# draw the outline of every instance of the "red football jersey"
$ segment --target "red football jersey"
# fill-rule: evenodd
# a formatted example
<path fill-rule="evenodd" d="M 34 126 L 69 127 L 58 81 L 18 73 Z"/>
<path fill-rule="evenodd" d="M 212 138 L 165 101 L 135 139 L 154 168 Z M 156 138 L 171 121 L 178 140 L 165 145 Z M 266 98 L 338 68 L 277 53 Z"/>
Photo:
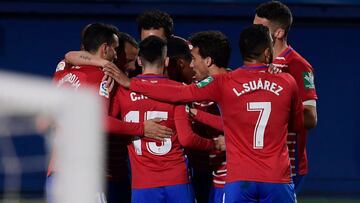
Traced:
<path fill-rule="evenodd" d="M 107 143 L 106 152 L 106 174 L 108 179 L 113 180 L 120 180 L 127 179 L 128 177 L 127 148 L 126 150 L 127 140 L 123 135 L 136 135 L 143 134 L 143 124 L 131 124 L 120 121 L 111 117 L 105 117 L 106 131 L 107 133 L 111 133 L 111 135 L 106 137 L 106 145 Z M 70 87 L 77 89 L 84 87 L 93 87 L 102 99 L 104 104 L 104 112 L 108 114 L 110 99 L 112 96 L 112 91 L 105 87 L 107 82 L 104 77 L 104 74 L 100 67 L 81 65 L 83 66 L 73 66 L 63 60 L 58 65 L 52 82 L 58 87 Z M 48 172 L 50 175 L 52 166 L 52 160 L 49 165 L 50 170 Z"/>
<path fill-rule="evenodd" d="M 68 71 L 73 65 L 64 61 L 66 60 L 64 59 L 60 61 L 57 65 L 55 72 L 53 76 L 53 82 L 56 83 L 67 73 L 67 69 Z"/>
<path fill-rule="evenodd" d="M 189 160 L 190 165 L 198 170 L 207 172 L 210 168 L 213 176 L 213 185 L 216 187 L 224 187 L 226 174 L 226 165 L 225 152 L 218 151 L 214 147 L 214 143 L 212 139 L 219 136 L 225 134 L 203 124 L 197 122 L 197 127 L 191 124 L 195 122 L 193 122 L 187 112 L 185 106 L 180 105 L 176 107 L 175 118 L 175 122 L 179 140 L 183 147 L 185 147 L 185 152 Z M 210 111 L 218 112 L 216 104 L 213 102 L 207 102 L 207 105 L 202 104 L 202 109 L 205 108 Z M 196 131 L 197 133 L 193 132 Z"/>
<path fill-rule="evenodd" d="M 300 97 L 303 102 L 309 100 L 317 100 L 318 98 L 316 92 L 314 81 L 314 75 L 312 66 L 297 52 L 290 46 L 282 52 L 278 57 L 276 57 L 273 63 L 276 66 L 284 67 L 281 69 L 293 76 L 297 83 L 299 89 L 299 93 Z M 308 170 L 308 165 L 306 151 L 306 147 L 307 131 L 304 127 L 298 137 L 296 133 L 290 132 L 288 138 L 288 145 L 290 153 L 291 162 L 292 168 L 292 176 L 298 173 L 301 175 L 307 174 Z M 294 151 L 297 145 L 297 153 Z M 295 157 L 295 154 L 298 154 L 298 157 Z M 298 163 L 298 166 L 295 164 Z"/>
<path fill-rule="evenodd" d="M 188 182 L 187 168 L 185 162 L 185 158 L 176 133 L 162 142 L 153 140 L 145 137 L 139 137 L 134 139 L 128 147 L 129 155 L 131 164 L 132 178 L 132 188 L 138 189 L 143 188 L 149 188 L 189 183 Z M 150 99 L 142 95 L 123 88 L 119 88 L 115 95 L 114 102 L 112 106 L 111 115 L 116 116 L 127 122 L 142 122 L 149 119 L 159 118 L 163 120 L 162 124 L 172 129 L 176 132 L 175 128 L 174 117 L 175 105 L 161 102 Z M 146 74 L 135 77 L 142 81 L 146 81 L 155 85 L 165 84 L 178 85 L 182 84 L 172 81 L 161 75 L 149 74 Z"/>
<path fill-rule="evenodd" d="M 171 102 L 183 102 L 207 100 L 212 100 L 219 104 L 224 124 L 224 130 L 226 138 L 227 177 L 225 182 L 242 181 L 252 181 L 276 183 L 290 183 L 290 165 L 288 149 L 286 144 L 286 140 L 289 124 L 294 129 L 300 129 L 303 125 L 303 109 L 298 93 L 298 88 L 295 81 L 289 74 L 285 73 L 274 75 L 265 72 L 267 66 L 247 66 L 245 70 L 239 69 L 229 73 L 215 76 L 214 78 L 210 77 L 196 84 L 185 86 L 163 85 L 159 84 L 155 86 L 149 82 L 144 82 L 137 80 L 132 80 L 130 87 L 131 90 L 142 93 L 155 99 Z"/>
<path fill-rule="evenodd" d="M 63 61 L 59 63 L 59 64 L 56 72 L 53 79 L 54 84 L 58 87 L 68 87 L 76 89 L 80 89 L 86 87 L 90 87 L 97 91 L 103 99 L 105 106 L 106 110 L 109 103 L 109 97 L 110 91 L 109 93 L 106 87 L 106 81 L 102 81 L 104 74 L 102 70 L 98 67 L 92 66 L 77 66 L 67 67 L 66 63 Z M 48 177 L 53 171 L 53 160 L 51 160 L 49 165 L 48 172 Z"/>

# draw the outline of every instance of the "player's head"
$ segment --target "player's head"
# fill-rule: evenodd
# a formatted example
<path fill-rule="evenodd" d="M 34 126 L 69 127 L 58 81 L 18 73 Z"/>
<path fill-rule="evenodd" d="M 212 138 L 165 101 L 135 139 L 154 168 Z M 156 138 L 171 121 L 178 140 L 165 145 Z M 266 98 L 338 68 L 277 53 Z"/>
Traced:
<path fill-rule="evenodd" d="M 83 40 L 84 50 L 97 55 L 102 58 L 107 60 L 112 61 L 117 57 L 116 54 L 116 50 L 115 50 L 119 45 L 117 34 L 111 26 L 100 23 L 94 23 L 89 26 L 86 30 L 84 34 Z"/>
<path fill-rule="evenodd" d="M 186 40 L 180 37 L 176 36 L 173 36 L 168 39 L 167 44 L 167 49 L 168 49 L 167 53 L 169 58 L 169 64 L 167 68 L 167 73 L 169 78 L 176 81 L 185 83 L 190 84 L 194 75 L 194 72 L 190 66 L 191 60 L 192 60 L 191 53 L 189 46 Z"/>
<path fill-rule="evenodd" d="M 138 24 L 138 31 L 140 35 L 141 40 L 142 40 L 151 35 L 155 35 L 163 39 L 168 39 L 172 35 L 173 29 L 173 20 L 168 13 L 162 11 L 156 10 L 152 10 L 154 11 L 147 11 L 143 13 L 139 16 L 137 20 Z"/>
<path fill-rule="evenodd" d="M 227 68 L 230 57 L 231 50 L 229 41 L 227 37 L 222 33 L 218 31 L 202 31 L 204 32 L 199 32 L 192 35 L 189 39 L 190 42 L 193 47 L 191 51 L 192 57 L 192 61 L 191 65 L 195 72 L 195 76 L 197 80 L 201 80 L 209 76 L 210 69 L 215 68 Z"/>
<path fill-rule="evenodd" d="M 253 23 L 256 24 L 261 24 L 268 27 L 273 38 L 276 39 L 286 39 L 292 23 L 293 17 L 292 19 L 292 14 L 290 10 L 287 6 L 282 3 L 278 1 L 268 1 L 270 2 L 263 3 L 259 5 L 256 9 L 256 14 Z"/>
<path fill-rule="evenodd" d="M 265 63 L 267 64 L 272 62 L 273 56 L 273 50 L 272 39 L 269 30 L 266 26 L 260 25 L 253 25 L 246 28 L 241 32 L 239 41 L 239 45 L 240 51 L 244 61 L 248 61 L 259 63 Z"/>
<path fill-rule="evenodd" d="M 83 39 L 84 41 L 84 36 L 87 30 L 92 24 L 90 24 L 92 23 L 88 24 L 85 26 L 84 27 L 81 32 L 81 42 L 80 49 L 83 50 L 84 50 Z"/>
<path fill-rule="evenodd" d="M 117 35 L 119 39 L 119 46 L 116 51 L 117 51 L 117 58 L 114 62 L 119 68 L 126 72 L 132 71 L 135 70 L 135 65 L 136 57 L 138 53 L 138 44 L 134 38 L 128 34 L 122 32 L 118 32 Z"/>
<path fill-rule="evenodd" d="M 140 42 L 139 47 L 138 60 L 139 64 L 141 64 L 143 68 L 163 68 L 167 65 L 168 61 L 167 54 L 167 45 L 166 41 L 156 36 L 149 36 Z"/>

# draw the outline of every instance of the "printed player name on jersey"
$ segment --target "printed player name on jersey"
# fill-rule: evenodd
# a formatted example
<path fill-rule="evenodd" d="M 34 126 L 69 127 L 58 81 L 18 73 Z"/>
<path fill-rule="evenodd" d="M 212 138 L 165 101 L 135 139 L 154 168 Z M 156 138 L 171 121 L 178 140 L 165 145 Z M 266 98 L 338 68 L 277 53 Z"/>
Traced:
<path fill-rule="evenodd" d="M 76 75 L 72 73 L 69 73 L 62 78 L 59 81 L 57 86 L 59 87 L 63 85 L 65 83 L 70 83 L 72 87 L 76 88 L 75 89 L 79 88 L 81 84 L 79 79 Z"/>
<path fill-rule="evenodd" d="M 264 90 L 269 91 L 273 93 L 278 96 L 280 95 L 280 93 L 283 89 L 282 87 L 277 84 L 276 83 L 265 80 L 264 81 L 260 78 L 257 80 L 250 81 L 246 83 L 245 82 L 242 86 L 243 88 L 242 90 L 238 90 L 235 88 L 233 88 L 233 92 L 234 92 L 236 96 L 240 96 L 251 91 L 260 90 Z"/>
<path fill-rule="evenodd" d="M 138 101 L 144 99 L 148 99 L 148 97 L 144 96 L 145 95 L 134 93 L 136 92 L 132 92 L 131 91 L 130 96 L 131 101 Z"/>

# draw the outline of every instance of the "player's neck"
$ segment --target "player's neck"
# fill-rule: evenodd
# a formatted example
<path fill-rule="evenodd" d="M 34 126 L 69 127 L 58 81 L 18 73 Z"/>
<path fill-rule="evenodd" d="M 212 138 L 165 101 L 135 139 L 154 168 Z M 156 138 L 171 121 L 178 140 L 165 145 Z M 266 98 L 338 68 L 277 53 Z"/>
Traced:
<path fill-rule="evenodd" d="M 212 76 L 218 74 L 222 74 L 227 73 L 227 72 L 226 68 L 219 67 L 215 66 L 217 67 L 210 68 L 209 71 L 209 75 Z"/>
<path fill-rule="evenodd" d="M 162 67 L 156 67 L 150 66 L 146 66 L 143 70 L 143 74 L 154 74 L 163 75 L 164 68 Z"/>
<path fill-rule="evenodd" d="M 274 57 L 278 57 L 283 51 L 289 47 L 287 43 L 286 39 L 281 39 L 283 40 L 276 39 L 276 41 L 274 45 Z"/>
<path fill-rule="evenodd" d="M 243 65 L 244 66 L 252 66 L 259 65 L 263 65 L 267 64 L 265 62 L 253 59 L 254 60 L 250 59 L 246 59 L 248 60 L 244 60 Z"/>
<path fill-rule="evenodd" d="M 209 76 L 212 76 L 218 74 L 222 74 L 227 72 L 226 68 L 220 67 L 216 66 L 218 65 L 213 64 L 209 67 L 208 72 L 209 70 Z"/>

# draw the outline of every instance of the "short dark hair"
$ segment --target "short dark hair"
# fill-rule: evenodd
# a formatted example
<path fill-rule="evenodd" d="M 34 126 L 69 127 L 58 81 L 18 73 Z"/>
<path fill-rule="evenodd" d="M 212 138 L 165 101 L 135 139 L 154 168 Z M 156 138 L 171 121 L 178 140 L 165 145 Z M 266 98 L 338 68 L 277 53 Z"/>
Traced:
<path fill-rule="evenodd" d="M 293 19 L 292 14 L 289 8 L 284 4 L 278 1 L 270 1 L 260 4 L 256 9 L 256 14 L 258 17 L 265 18 L 272 22 L 277 24 L 282 28 L 285 30 L 285 35 L 286 37 L 290 29 Z"/>
<path fill-rule="evenodd" d="M 152 64 L 161 62 L 159 61 L 163 59 L 166 57 L 166 45 L 167 45 L 166 41 L 156 36 L 149 36 L 140 42 L 139 47 L 139 54 L 138 54 L 141 59 Z"/>
<path fill-rule="evenodd" d="M 176 36 L 171 36 L 167 41 L 167 54 L 171 61 L 171 58 L 180 57 L 190 61 L 192 60 L 191 55 L 191 53 L 188 42 L 184 39 L 180 37 Z"/>
<path fill-rule="evenodd" d="M 199 32 L 192 35 L 189 39 L 190 42 L 193 47 L 198 47 L 200 55 L 204 58 L 208 57 L 212 57 L 213 63 L 219 67 L 222 67 L 227 68 L 229 62 L 231 51 L 230 43 L 228 39 L 222 32 L 218 31 L 202 31 L 204 32 Z"/>
<path fill-rule="evenodd" d="M 153 29 L 158 29 L 163 28 L 165 32 L 165 36 L 169 39 L 173 32 L 173 20 L 168 13 L 162 11 L 156 10 L 152 10 L 154 11 L 146 11 L 140 15 L 139 16 L 137 20 L 138 24 L 138 31 L 140 35 L 142 29 L 146 30 Z"/>
<path fill-rule="evenodd" d="M 182 70 L 178 65 L 178 61 L 181 59 L 185 60 L 190 63 L 191 63 L 192 57 L 191 58 L 191 53 L 188 42 L 184 39 L 180 37 L 176 36 L 172 36 L 171 38 L 167 40 L 167 54 L 169 58 L 169 64 L 167 68 L 167 72 L 169 79 L 174 80 L 180 82 L 185 82 L 185 81 L 182 74 Z"/>
<path fill-rule="evenodd" d="M 262 55 L 266 48 L 268 48 L 272 46 L 272 41 L 270 35 L 269 30 L 266 26 L 260 25 L 250 25 L 252 26 L 246 28 L 241 32 L 239 42 L 239 46 L 241 54 L 244 60 L 249 59 L 257 59 Z"/>
<path fill-rule="evenodd" d="M 116 36 L 116 33 L 112 27 L 108 25 L 106 25 L 102 23 L 94 23 L 90 25 L 89 25 L 85 31 L 84 30 L 83 41 L 84 50 L 90 52 L 96 52 L 100 46 L 104 43 L 108 43 L 106 44 L 111 45 L 115 42 L 114 39 L 114 33 Z"/>
<path fill-rule="evenodd" d="M 136 40 L 132 36 L 127 33 L 122 32 L 118 32 L 117 35 L 119 39 L 119 45 L 116 51 L 119 53 L 123 52 L 125 48 L 125 44 L 126 42 L 132 45 L 133 47 L 138 48 L 139 48 L 139 46 Z"/>

